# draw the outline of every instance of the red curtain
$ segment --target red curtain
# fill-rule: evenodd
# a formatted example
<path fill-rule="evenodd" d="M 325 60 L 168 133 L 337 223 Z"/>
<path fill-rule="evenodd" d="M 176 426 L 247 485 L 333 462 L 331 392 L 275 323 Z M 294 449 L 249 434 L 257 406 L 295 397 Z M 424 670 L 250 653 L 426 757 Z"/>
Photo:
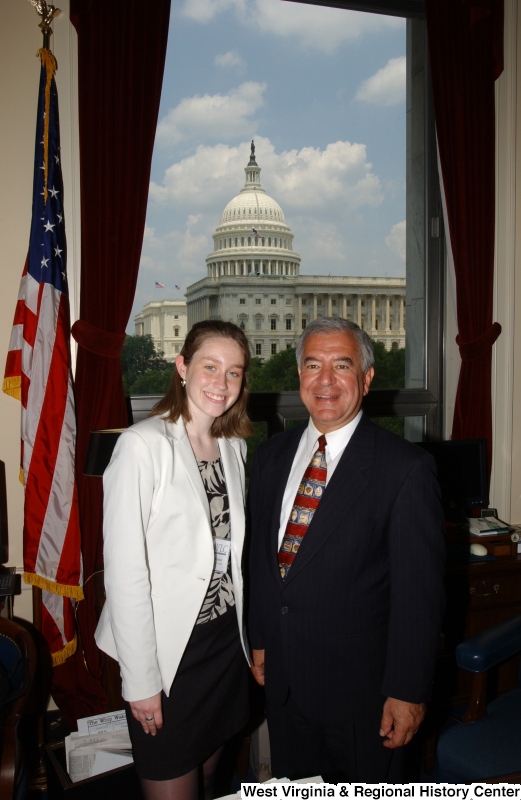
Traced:
<path fill-rule="evenodd" d="M 78 71 L 81 187 L 81 286 L 80 319 L 73 327 L 73 336 L 79 344 L 75 385 L 78 423 L 77 464 L 85 580 L 102 564 L 102 479 L 83 477 L 83 470 L 90 431 L 94 429 L 127 426 L 127 419 L 119 358 L 134 297 L 144 230 L 152 154 L 158 115 L 169 23 L 170 0 L 71 0 L 70 15 L 78 34 Z M 102 682 L 89 676 L 80 650 L 54 672 L 53 697 L 71 725 L 80 717 L 105 710 L 106 697 Z M 86 600 L 79 604 L 78 615 L 86 659 L 93 674 L 101 675 L 102 657 L 93 640 L 97 619 L 94 603 L 94 580 L 86 584 Z"/>
<path fill-rule="evenodd" d="M 501 332 L 500 324 L 492 322 L 495 216 L 495 115 L 494 82 L 502 70 L 503 0 L 426 0 L 428 36 L 436 126 L 451 245 L 455 269 L 458 333 L 457 341 L 462 361 L 455 406 L 452 439 L 487 438 L 490 467 L 492 447 L 491 377 L 492 346 Z"/>

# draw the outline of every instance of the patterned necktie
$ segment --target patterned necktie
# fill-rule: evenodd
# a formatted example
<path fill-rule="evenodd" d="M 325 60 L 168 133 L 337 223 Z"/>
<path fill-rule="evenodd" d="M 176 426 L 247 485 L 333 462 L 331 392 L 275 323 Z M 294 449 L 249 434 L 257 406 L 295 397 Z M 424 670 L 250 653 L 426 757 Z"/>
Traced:
<path fill-rule="evenodd" d="M 325 435 L 320 435 L 318 442 L 317 450 L 312 457 L 300 483 L 290 515 L 278 555 L 278 560 L 281 577 L 285 580 L 322 496 L 326 485 L 327 467 L 325 455 L 326 439 Z"/>

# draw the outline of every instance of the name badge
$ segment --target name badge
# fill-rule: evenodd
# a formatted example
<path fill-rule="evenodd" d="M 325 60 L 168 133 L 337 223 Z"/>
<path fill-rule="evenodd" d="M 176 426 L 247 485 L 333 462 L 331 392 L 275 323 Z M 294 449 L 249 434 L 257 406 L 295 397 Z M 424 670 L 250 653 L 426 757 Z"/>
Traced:
<path fill-rule="evenodd" d="M 229 558 L 231 545 L 231 541 L 226 539 L 216 538 L 214 539 L 215 555 L 215 563 L 214 572 L 221 574 L 223 574 L 227 572 Z"/>

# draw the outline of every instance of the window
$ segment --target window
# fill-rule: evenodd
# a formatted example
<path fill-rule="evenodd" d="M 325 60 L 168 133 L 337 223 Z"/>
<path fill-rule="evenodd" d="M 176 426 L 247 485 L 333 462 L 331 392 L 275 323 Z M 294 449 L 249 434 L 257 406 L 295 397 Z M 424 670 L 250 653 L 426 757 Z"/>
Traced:
<path fill-rule="evenodd" d="M 180 328 L 176 327 L 174 329 L 174 335 L 175 337 L 179 337 L 179 329 Z"/>
<path fill-rule="evenodd" d="M 272 343 L 271 346 L 271 355 L 275 355 L 277 352 L 277 345 L 276 343 Z"/>
<path fill-rule="evenodd" d="M 174 315 L 174 319 L 178 319 L 178 315 Z"/>
<path fill-rule="evenodd" d="M 290 343 L 286 343 L 286 348 L 287 350 L 292 349 L 293 345 Z"/>
<path fill-rule="evenodd" d="M 286 330 L 291 330 L 292 328 L 292 320 L 288 318 L 287 320 L 286 318 Z"/>
<path fill-rule="evenodd" d="M 307 299 L 305 298 L 302 299 L 302 304 L 303 306 L 307 305 Z"/>
<path fill-rule="evenodd" d="M 261 319 L 255 319 L 255 330 L 261 330 Z"/>
<path fill-rule="evenodd" d="M 255 298 L 255 304 L 257 305 L 261 305 L 261 298 Z"/>
<path fill-rule="evenodd" d="M 261 356 L 262 354 L 262 344 L 260 343 L 256 343 L 255 346 L 255 355 L 257 356 Z"/>
<path fill-rule="evenodd" d="M 287 297 L 286 300 L 286 305 L 292 305 L 292 299 L 291 297 Z"/>
<path fill-rule="evenodd" d="M 241 320 L 240 322 L 240 326 L 241 330 L 245 331 L 245 324 L 244 320 Z"/>
<path fill-rule="evenodd" d="M 307 318 L 307 301 L 302 299 L 298 307 L 302 311 L 300 319 L 297 312 L 290 340 L 293 341 L 293 331 L 298 330 L 314 317 L 331 313 L 344 316 L 344 312 L 349 309 L 345 316 L 357 321 L 361 320 L 361 309 L 363 313 L 363 324 L 373 337 L 385 340 L 385 348 L 403 348 L 404 340 L 403 330 L 399 330 L 401 321 L 405 316 L 403 309 L 399 311 L 401 301 L 400 292 L 406 293 L 407 321 L 410 334 L 407 341 L 407 351 L 405 355 L 405 383 L 397 384 L 404 387 L 384 397 L 386 383 L 373 384 L 370 395 L 366 400 L 369 411 L 371 396 L 380 389 L 381 398 L 377 402 L 391 404 L 385 411 L 385 416 L 390 416 L 394 413 L 406 418 L 405 426 L 410 425 L 408 420 L 423 415 L 430 438 L 438 438 L 441 430 L 441 415 L 438 410 L 439 390 L 438 376 L 444 376 L 438 358 L 443 327 L 442 287 L 440 266 L 442 262 L 443 238 L 431 236 L 430 219 L 440 219 L 436 169 L 433 160 L 435 139 L 430 117 L 432 106 L 428 93 L 428 66 L 422 53 L 425 31 L 423 16 L 425 3 L 420 0 L 370 0 L 339 0 L 338 5 L 347 8 L 354 4 L 358 9 L 365 7 L 383 11 L 387 8 L 397 15 L 412 10 L 406 26 L 402 19 L 403 47 L 387 54 L 387 50 L 382 50 L 382 63 L 377 68 L 384 67 L 388 57 L 407 56 L 404 60 L 404 71 L 407 75 L 407 102 L 398 107 L 391 108 L 391 112 L 403 119 L 403 145 L 398 138 L 395 144 L 402 150 L 396 152 L 396 161 L 402 160 L 403 177 L 401 187 L 405 184 L 407 189 L 407 210 L 403 190 L 400 203 L 396 203 L 396 217 L 390 220 L 390 228 L 398 223 L 404 227 L 399 229 L 403 234 L 402 252 L 406 250 L 407 258 L 403 273 L 389 271 L 389 275 L 406 273 L 407 289 L 391 290 L 394 298 L 388 299 L 389 289 L 382 290 L 367 283 L 359 289 L 353 284 L 354 295 L 349 299 L 340 292 L 352 290 L 346 285 L 345 289 L 332 286 L 329 291 L 335 292 L 335 300 L 330 294 L 324 304 L 319 296 L 320 291 L 329 292 L 327 287 L 317 281 L 317 285 L 308 291 L 309 304 L 314 313 Z M 248 214 L 244 206 L 243 211 L 244 224 L 240 227 L 247 231 L 254 224 L 259 226 L 261 235 L 265 232 L 268 248 L 272 246 L 292 250 L 292 239 L 288 229 L 287 240 L 275 232 L 279 226 L 264 226 L 260 216 L 283 222 L 284 217 L 280 210 L 248 208 Z M 277 270 L 269 263 L 267 273 L 273 273 L 268 283 L 265 269 L 253 269 L 251 249 L 249 259 L 240 270 L 245 278 L 249 271 L 249 281 L 266 285 L 271 282 L 270 290 L 278 283 L 282 284 L 288 279 L 274 276 L 287 275 L 296 272 L 296 265 L 284 262 L 285 255 L 270 254 L 277 262 Z M 319 268 L 310 269 L 307 261 L 305 245 L 296 227 L 295 212 L 291 211 L 289 224 L 297 236 L 296 246 L 303 259 L 304 271 L 310 275 L 320 272 Z M 259 166 L 263 168 L 264 178 L 262 182 L 268 194 L 284 203 L 283 196 L 278 197 L 268 165 L 259 160 Z M 373 171 L 382 181 L 384 176 L 381 160 L 378 153 L 374 151 L 374 142 L 367 141 L 367 161 L 376 161 Z M 269 304 L 273 312 L 277 310 L 278 301 L 288 309 L 286 313 L 294 312 L 291 299 L 283 300 L 284 294 L 276 298 L 270 298 Z M 211 314 L 216 318 L 226 313 L 220 305 L 220 296 L 212 297 Z M 240 209 L 231 208 L 223 213 L 223 222 L 230 221 L 233 215 L 240 221 Z M 230 304 L 240 304 L 244 312 L 246 305 L 252 303 L 261 311 L 261 305 L 255 301 L 235 298 Z M 346 265 L 341 265 L 340 275 L 358 275 L 357 269 L 350 269 L 346 259 Z M 223 275 L 223 269 L 214 261 L 210 266 L 210 275 Z M 346 119 L 344 139 L 354 141 L 349 119 Z M 311 144 L 309 131 L 303 130 L 301 137 L 303 146 Z M 262 194 L 242 195 L 250 203 L 263 198 Z M 240 237 L 241 247 L 248 238 L 248 249 L 252 246 L 251 237 L 245 233 Z M 240 166 L 238 191 L 244 182 L 242 167 L 247 165 L 247 160 Z M 248 181 L 257 181 L 256 171 L 247 170 L 246 175 Z M 213 279 L 211 291 L 220 294 L 219 279 Z M 378 320 L 371 307 L 373 302 L 371 295 L 377 296 Z M 224 239 L 216 241 L 216 250 L 230 246 Z M 202 96 L 208 90 L 203 87 L 195 87 L 191 90 Z M 236 262 L 235 269 L 231 263 L 229 269 L 238 276 L 240 262 Z M 315 0 L 324 14 L 329 11 L 323 7 L 323 0 Z M 384 203 L 390 203 L 388 192 L 382 188 L 382 192 L 385 196 Z M 294 46 L 284 39 L 284 46 L 289 52 Z M 391 325 L 387 321 L 386 309 L 391 308 Z M 389 328 L 398 334 L 398 340 L 393 340 Z M 331 274 L 339 275 L 339 270 L 332 265 Z M 366 275 L 381 275 L 385 273 L 367 271 Z M 285 342 L 282 337 L 278 349 L 283 350 Z M 414 104 L 421 109 L 421 114 L 414 112 Z M 262 278 L 254 278 L 252 272 L 260 273 Z M 342 213 L 341 204 L 337 204 L 336 212 Z M 246 223 L 246 216 L 254 216 L 250 223 Z M 386 268 L 384 262 L 379 261 L 377 266 Z M 239 237 L 232 240 L 238 248 Z M 328 140 L 320 143 L 320 148 L 324 148 Z M 357 12 L 351 10 L 348 15 L 356 16 Z M 368 113 L 373 114 L 374 109 L 368 106 Z M 251 332 L 252 324 L 247 322 L 248 331 Z M 407 403 L 412 404 L 408 410 L 404 408 Z M 346 79 L 347 93 L 351 90 Z M 224 262 L 228 254 L 221 254 Z M 335 223 L 341 226 L 342 222 L 335 219 Z M 412 52 L 415 65 L 409 57 Z M 421 405 L 423 410 L 413 411 Z M 414 163 L 411 158 L 411 150 L 414 154 Z M 384 128 L 384 140 L 388 132 Z M 268 234 L 270 228 L 275 236 Z M 341 14 L 340 10 L 330 13 Z M 425 86 L 428 94 L 423 95 Z M 407 113 L 407 134 L 405 122 Z M 329 124 L 325 119 L 324 128 Z M 280 329 L 285 329 L 282 321 Z M 397 19 L 393 17 L 393 26 Z M 258 78 L 263 81 L 265 75 Z M 198 278 L 204 276 L 201 271 Z M 183 320 L 183 332 L 186 324 Z M 255 339 L 251 335 L 252 345 Z M 259 216 L 255 221 L 256 211 Z M 423 186 L 424 176 L 427 180 Z M 325 275 L 329 269 L 324 268 Z M 288 14 L 292 11 L 289 5 Z M 270 319 L 270 327 L 274 322 Z M 381 18 L 373 17 L 375 21 Z M 369 47 L 375 47 L 373 42 Z M 355 296 L 360 291 L 360 297 Z M 281 319 L 286 317 L 281 313 Z"/>
<path fill-rule="evenodd" d="M 270 321 L 270 329 L 272 330 L 276 330 L 277 328 L 277 321 L 275 318 L 271 318 Z"/>
<path fill-rule="evenodd" d="M 239 300 L 239 304 L 241 305 L 245 305 L 246 303 L 246 298 L 240 298 Z"/>

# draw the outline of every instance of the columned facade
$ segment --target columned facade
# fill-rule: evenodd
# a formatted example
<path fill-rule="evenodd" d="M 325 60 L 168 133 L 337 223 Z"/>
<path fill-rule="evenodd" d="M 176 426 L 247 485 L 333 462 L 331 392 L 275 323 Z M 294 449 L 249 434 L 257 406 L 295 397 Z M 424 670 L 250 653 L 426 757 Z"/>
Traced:
<path fill-rule="evenodd" d="M 135 335 L 143 335 L 150 334 L 153 338 L 155 349 L 163 351 L 166 360 L 172 362 L 181 349 L 190 326 L 187 326 L 187 308 L 185 300 L 163 300 L 159 301 L 151 301 L 145 305 L 140 313 L 134 317 Z"/>
<path fill-rule="evenodd" d="M 197 321 L 208 318 L 233 321 L 244 329 L 252 345 L 253 354 L 266 358 L 282 349 L 295 346 L 300 334 L 309 322 L 324 316 L 336 316 L 356 322 L 375 340 L 384 343 L 387 350 L 405 347 L 405 278 L 383 278 L 311 276 L 301 275 L 290 277 L 272 275 L 246 276 L 224 275 L 216 278 L 205 278 L 187 288 L 188 328 Z"/>

